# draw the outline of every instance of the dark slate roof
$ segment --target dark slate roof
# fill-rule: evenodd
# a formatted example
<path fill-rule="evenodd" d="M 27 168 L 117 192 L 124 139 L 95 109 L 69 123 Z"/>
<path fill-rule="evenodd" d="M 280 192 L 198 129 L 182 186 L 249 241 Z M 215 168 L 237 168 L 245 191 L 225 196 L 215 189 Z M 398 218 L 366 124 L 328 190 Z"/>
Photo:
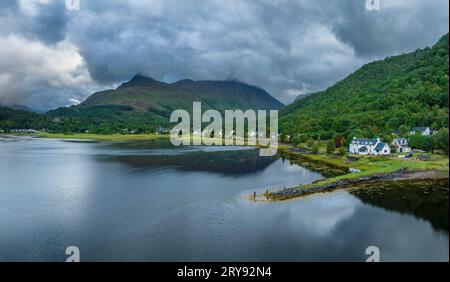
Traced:
<path fill-rule="evenodd" d="M 380 143 L 379 142 L 375 148 L 375 150 L 381 151 L 386 144 L 387 143 L 381 142 Z"/>
<path fill-rule="evenodd" d="M 408 142 L 406 138 L 395 138 L 394 141 L 397 141 L 398 144 L 403 145 L 408 145 Z"/>
<path fill-rule="evenodd" d="M 367 148 L 368 147 L 364 146 L 358 149 L 360 150 L 357 151 L 362 152 L 367 152 Z"/>
<path fill-rule="evenodd" d="M 352 144 L 363 145 L 375 145 L 378 141 L 375 139 L 364 139 L 356 138 L 352 140 Z"/>

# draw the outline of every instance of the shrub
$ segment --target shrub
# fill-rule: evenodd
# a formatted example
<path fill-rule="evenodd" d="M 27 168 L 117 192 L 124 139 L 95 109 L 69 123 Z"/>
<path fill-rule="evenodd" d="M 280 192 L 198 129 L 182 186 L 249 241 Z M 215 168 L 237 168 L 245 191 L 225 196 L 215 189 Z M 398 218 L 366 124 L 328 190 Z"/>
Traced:
<path fill-rule="evenodd" d="M 326 145 L 326 151 L 329 155 L 330 154 L 334 152 L 336 148 L 335 146 L 335 142 L 331 140 L 327 142 Z"/>
<path fill-rule="evenodd" d="M 382 161 L 388 161 L 389 159 L 388 157 L 384 156 L 370 156 L 368 159 L 373 162 Z"/>
<path fill-rule="evenodd" d="M 292 138 L 292 144 L 296 146 L 300 144 L 301 142 L 300 137 L 298 136 L 294 136 L 296 137 Z"/>

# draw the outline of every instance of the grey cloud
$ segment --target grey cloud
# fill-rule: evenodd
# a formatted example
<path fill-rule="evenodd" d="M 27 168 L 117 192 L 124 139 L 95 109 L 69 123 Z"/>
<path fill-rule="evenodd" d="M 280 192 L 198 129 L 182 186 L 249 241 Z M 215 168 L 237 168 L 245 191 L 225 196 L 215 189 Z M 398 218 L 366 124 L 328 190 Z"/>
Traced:
<path fill-rule="evenodd" d="M 0 16 L 0 35 L 19 34 L 30 39 L 35 40 L 42 41 L 47 44 L 53 44 L 64 40 L 67 31 L 66 26 L 68 19 L 68 13 L 65 8 L 65 1 L 50 1 L 48 2 L 36 0 L 22 1 L 0 0 L 1 9 Z"/>
<path fill-rule="evenodd" d="M 29 29 L 29 34 L 35 34 L 38 38 L 46 43 L 53 43 L 58 42 L 64 40 L 66 33 L 66 26 L 68 14 L 65 10 L 65 6 L 64 1 L 53 1 L 48 4 L 40 4 L 36 6 L 38 10 L 36 16 L 30 18 L 30 22 L 28 23 Z"/>
<path fill-rule="evenodd" d="M 47 95 L 38 95 L 32 86 L 23 89 L 21 99 L 27 103 L 40 98 L 39 104 L 53 106 L 67 100 L 77 93 L 76 99 L 82 99 L 90 94 L 89 89 L 108 87 L 126 80 L 136 73 L 145 73 L 157 79 L 171 82 L 184 78 L 197 79 L 224 79 L 232 77 L 264 88 L 285 103 L 293 101 L 296 95 L 321 90 L 341 79 L 368 61 L 430 45 L 448 30 L 448 4 L 446 0 L 417 1 L 397 0 L 381 0 L 382 11 L 367 11 L 363 0 L 337 1 L 282 1 L 261 0 L 209 1 L 196 0 L 182 1 L 155 1 L 81 0 L 81 10 L 77 12 L 64 11 L 63 0 L 49 0 L 48 3 L 36 4 L 35 14 L 23 18 L 24 10 L 18 5 L 9 4 L 8 12 L 0 13 L 0 26 L 8 26 L 0 31 L 0 38 L 12 34 L 50 47 L 65 41 L 75 47 L 83 59 L 83 65 L 90 76 L 93 84 L 76 86 L 71 84 L 64 86 L 65 91 L 51 85 L 40 84 L 40 89 Z M 0 73 L 15 72 L 11 70 L 0 69 Z M 15 94 L 0 94 L 1 98 Z"/>
<path fill-rule="evenodd" d="M 380 0 L 381 7 L 380 11 L 368 11 L 363 8 L 365 4 L 364 1 L 353 0 L 349 1 L 345 1 L 339 7 L 345 16 L 332 27 L 339 39 L 353 47 L 359 57 L 378 58 L 402 52 L 410 52 L 420 47 L 424 47 L 431 44 L 448 31 L 448 23 L 449 17 L 448 13 L 449 5 L 449 1 L 433 0 L 426 1 L 390 0 Z"/>

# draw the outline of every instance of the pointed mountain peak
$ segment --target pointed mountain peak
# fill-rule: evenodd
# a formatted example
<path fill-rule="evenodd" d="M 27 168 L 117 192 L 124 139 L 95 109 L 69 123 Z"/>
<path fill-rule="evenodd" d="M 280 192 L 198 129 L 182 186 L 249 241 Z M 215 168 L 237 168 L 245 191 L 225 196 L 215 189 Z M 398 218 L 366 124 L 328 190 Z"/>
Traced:
<path fill-rule="evenodd" d="M 167 83 L 161 82 L 143 74 L 139 73 L 135 75 L 129 81 L 122 84 L 119 88 L 136 87 L 155 87 L 167 85 L 165 84 Z"/>

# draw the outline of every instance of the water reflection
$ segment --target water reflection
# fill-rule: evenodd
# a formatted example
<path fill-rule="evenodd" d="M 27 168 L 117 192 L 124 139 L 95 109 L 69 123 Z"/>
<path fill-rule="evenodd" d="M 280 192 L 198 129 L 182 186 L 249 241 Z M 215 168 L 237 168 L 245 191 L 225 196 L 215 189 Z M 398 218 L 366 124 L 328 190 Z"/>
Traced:
<path fill-rule="evenodd" d="M 262 171 L 275 162 L 279 158 L 273 157 L 259 157 L 259 150 L 250 149 L 252 150 L 228 151 L 212 151 L 208 152 L 200 151 L 182 154 L 150 155 L 126 155 L 106 156 L 101 158 L 101 160 L 119 162 L 137 168 L 144 169 L 167 168 L 168 167 L 183 171 L 198 171 L 213 172 L 232 175 L 245 175 L 254 172 Z"/>
<path fill-rule="evenodd" d="M 449 232 L 449 220 L 448 216 L 449 212 L 449 186 L 448 179 L 440 179 L 428 180 L 414 180 L 386 181 L 382 182 L 361 184 L 352 193 L 365 202 L 375 206 L 381 207 L 387 210 L 414 215 L 419 218 L 429 221 L 435 229 Z"/>

